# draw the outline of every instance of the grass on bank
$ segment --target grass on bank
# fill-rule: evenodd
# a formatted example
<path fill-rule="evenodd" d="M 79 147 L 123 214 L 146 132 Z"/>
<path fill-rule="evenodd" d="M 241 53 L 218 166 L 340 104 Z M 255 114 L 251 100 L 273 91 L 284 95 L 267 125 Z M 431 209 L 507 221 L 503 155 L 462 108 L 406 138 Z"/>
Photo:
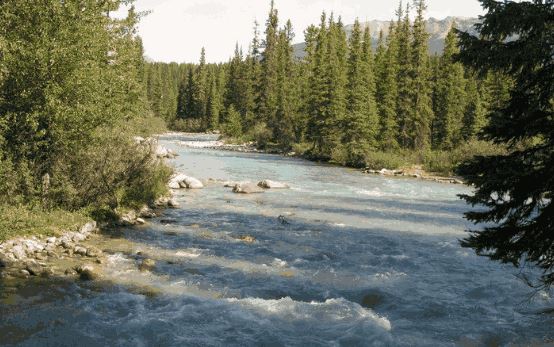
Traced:
<path fill-rule="evenodd" d="M 55 236 L 65 231 L 72 230 L 76 230 L 84 224 L 92 220 L 85 211 L 78 211 L 72 212 L 60 209 L 49 211 L 24 205 L 16 206 L 0 205 L 0 242 L 21 236 L 36 235 Z"/>

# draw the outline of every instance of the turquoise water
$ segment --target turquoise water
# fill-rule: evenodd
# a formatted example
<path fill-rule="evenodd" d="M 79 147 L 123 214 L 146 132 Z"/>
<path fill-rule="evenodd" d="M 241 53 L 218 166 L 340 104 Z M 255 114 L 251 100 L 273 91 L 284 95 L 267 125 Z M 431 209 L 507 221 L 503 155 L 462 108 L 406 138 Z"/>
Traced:
<path fill-rule="evenodd" d="M 547 344 L 554 336 L 554 316 L 543 312 L 554 305 L 551 293 L 542 291 L 535 294 L 517 277 L 519 270 L 478 257 L 458 243 L 470 226 L 462 217 L 467 208 L 455 195 L 470 192 L 468 187 L 408 179 L 387 178 L 362 174 L 356 171 L 272 155 L 240 153 L 186 147 L 182 141 L 195 140 L 203 141 L 214 140 L 209 136 L 174 136 L 162 137 L 162 143 L 181 154 L 172 163 L 178 170 L 208 182 L 204 190 L 178 192 L 176 197 L 182 207 L 166 211 L 148 226 L 118 231 L 118 236 L 131 244 L 132 252 L 111 251 L 106 276 L 109 281 L 95 284 L 71 283 L 29 283 L 22 288 L 17 300 L 0 302 L 0 345 L 45 346 L 221 346 L 225 345 L 304 346 L 352 345 L 357 346 L 477 346 Z M 270 179 L 288 183 L 292 189 L 270 191 L 255 195 L 238 195 L 223 187 L 223 180 L 257 180 Z M 136 271 L 136 250 L 158 261 L 151 274 Z M 247 235 L 253 243 L 241 241 Z"/>

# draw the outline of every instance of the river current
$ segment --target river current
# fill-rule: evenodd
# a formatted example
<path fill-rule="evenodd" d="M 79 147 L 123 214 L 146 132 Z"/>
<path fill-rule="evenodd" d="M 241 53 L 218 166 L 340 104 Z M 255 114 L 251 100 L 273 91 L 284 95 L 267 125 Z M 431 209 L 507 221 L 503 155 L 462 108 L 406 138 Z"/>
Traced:
<path fill-rule="evenodd" d="M 121 229 L 103 247 L 109 255 L 105 281 L 96 283 L 38 280 L 19 287 L 18 292 L 0 296 L 0 345 L 35 346 L 438 346 L 485 346 L 526 345 L 547 346 L 554 342 L 554 293 L 545 291 L 535 292 L 520 279 L 520 270 L 476 256 L 472 251 L 460 247 L 459 241 L 472 226 L 462 216 L 468 208 L 456 195 L 471 192 L 469 187 L 416 180 L 366 175 L 354 170 L 313 163 L 299 159 L 265 154 L 232 152 L 201 148 L 204 141 L 214 141 L 213 135 L 168 135 L 161 138 L 162 144 L 180 154 L 171 164 L 179 171 L 206 181 L 206 189 L 176 192 L 181 208 L 168 210 L 145 226 Z M 257 182 L 264 178 L 288 183 L 292 189 L 268 191 L 262 194 L 238 195 L 222 185 L 224 180 Z M 136 266 L 136 252 L 157 260 L 153 272 L 139 272 Z M 538 275 L 533 269 L 527 269 L 531 276 Z"/>

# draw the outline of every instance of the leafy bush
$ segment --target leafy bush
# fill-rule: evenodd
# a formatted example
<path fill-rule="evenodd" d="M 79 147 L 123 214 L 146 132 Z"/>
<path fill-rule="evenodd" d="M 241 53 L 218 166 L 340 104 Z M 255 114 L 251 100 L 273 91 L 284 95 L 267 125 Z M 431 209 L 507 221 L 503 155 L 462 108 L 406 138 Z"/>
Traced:
<path fill-rule="evenodd" d="M 183 119 L 179 118 L 174 120 L 170 125 L 170 129 L 175 131 L 188 132 L 202 132 L 206 130 L 206 129 L 201 119 L 193 119 L 191 118 L 187 119 Z"/>
<path fill-rule="evenodd" d="M 272 137 L 272 133 L 265 123 L 259 123 L 255 125 L 253 129 L 249 135 L 256 143 L 258 148 L 260 149 L 264 149 L 270 144 Z"/>
<path fill-rule="evenodd" d="M 406 153 L 394 152 L 370 151 L 366 153 L 364 160 L 366 167 L 373 170 L 379 170 L 384 168 L 391 169 L 398 169 L 406 166 L 412 163 L 409 157 Z"/>
<path fill-rule="evenodd" d="M 57 162 L 51 176 L 51 186 L 47 196 L 54 206 L 58 206 L 73 210 L 90 206 L 101 207 L 105 205 L 115 208 L 121 205 L 137 206 L 150 202 L 166 192 L 166 183 L 172 171 L 156 159 L 151 146 L 137 145 L 133 142 L 130 135 L 116 128 L 112 130 L 99 131 L 94 143 L 71 156 L 68 156 Z"/>
<path fill-rule="evenodd" d="M 233 105 L 228 108 L 227 120 L 223 127 L 223 133 L 227 136 L 235 138 L 239 138 L 243 133 L 241 116 L 239 112 L 235 109 Z"/>
<path fill-rule="evenodd" d="M 456 169 L 461 163 L 478 155 L 489 155 L 505 153 L 506 149 L 501 146 L 486 141 L 472 140 L 451 151 L 428 151 L 423 153 L 421 160 L 421 162 L 424 166 L 425 170 L 445 175 L 452 175 Z"/>

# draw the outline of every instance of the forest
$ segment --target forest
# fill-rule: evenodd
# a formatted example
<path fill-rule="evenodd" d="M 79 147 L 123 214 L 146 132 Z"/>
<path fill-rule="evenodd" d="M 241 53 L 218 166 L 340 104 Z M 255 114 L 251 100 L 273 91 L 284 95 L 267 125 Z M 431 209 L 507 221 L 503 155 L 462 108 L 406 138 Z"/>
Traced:
<path fill-rule="evenodd" d="M 425 1 L 417 1 L 414 6 L 399 4 L 396 21 L 392 19 L 387 37 L 381 32 L 377 47 L 372 47 L 369 29 L 356 20 L 351 34 L 348 38 L 341 19 L 323 12 L 319 26 L 312 25 L 305 30 L 306 54 L 304 58 L 295 58 L 292 43 L 295 36 L 290 20 L 281 26 L 277 10 L 272 3 L 263 37 L 255 22 L 253 39 L 246 52 L 238 46 L 229 62 L 222 64 L 206 64 L 206 51 L 202 49 L 199 64 L 147 63 L 145 69 L 146 89 L 153 113 L 160 116 L 175 130 L 194 131 L 221 130 L 230 141 L 241 142 L 255 141 L 259 148 L 287 153 L 292 151 L 305 157 L 354 167 L 395 168 L 413 164 L 424 164 L 428 170 L 450 175 L 457 164 L 477 154 L 502 152 L 503 148 L 478 139 L 478 133 L 488 122 L 488 115 L 507 101 L 512 81 L 502 72 L 490 72 L 482 76 L 458 62 L 459 45 L 455 27 L 446 35 L 444 52 L 440 56 L 428 54 L 428 34 L 425 30 Z"/>

